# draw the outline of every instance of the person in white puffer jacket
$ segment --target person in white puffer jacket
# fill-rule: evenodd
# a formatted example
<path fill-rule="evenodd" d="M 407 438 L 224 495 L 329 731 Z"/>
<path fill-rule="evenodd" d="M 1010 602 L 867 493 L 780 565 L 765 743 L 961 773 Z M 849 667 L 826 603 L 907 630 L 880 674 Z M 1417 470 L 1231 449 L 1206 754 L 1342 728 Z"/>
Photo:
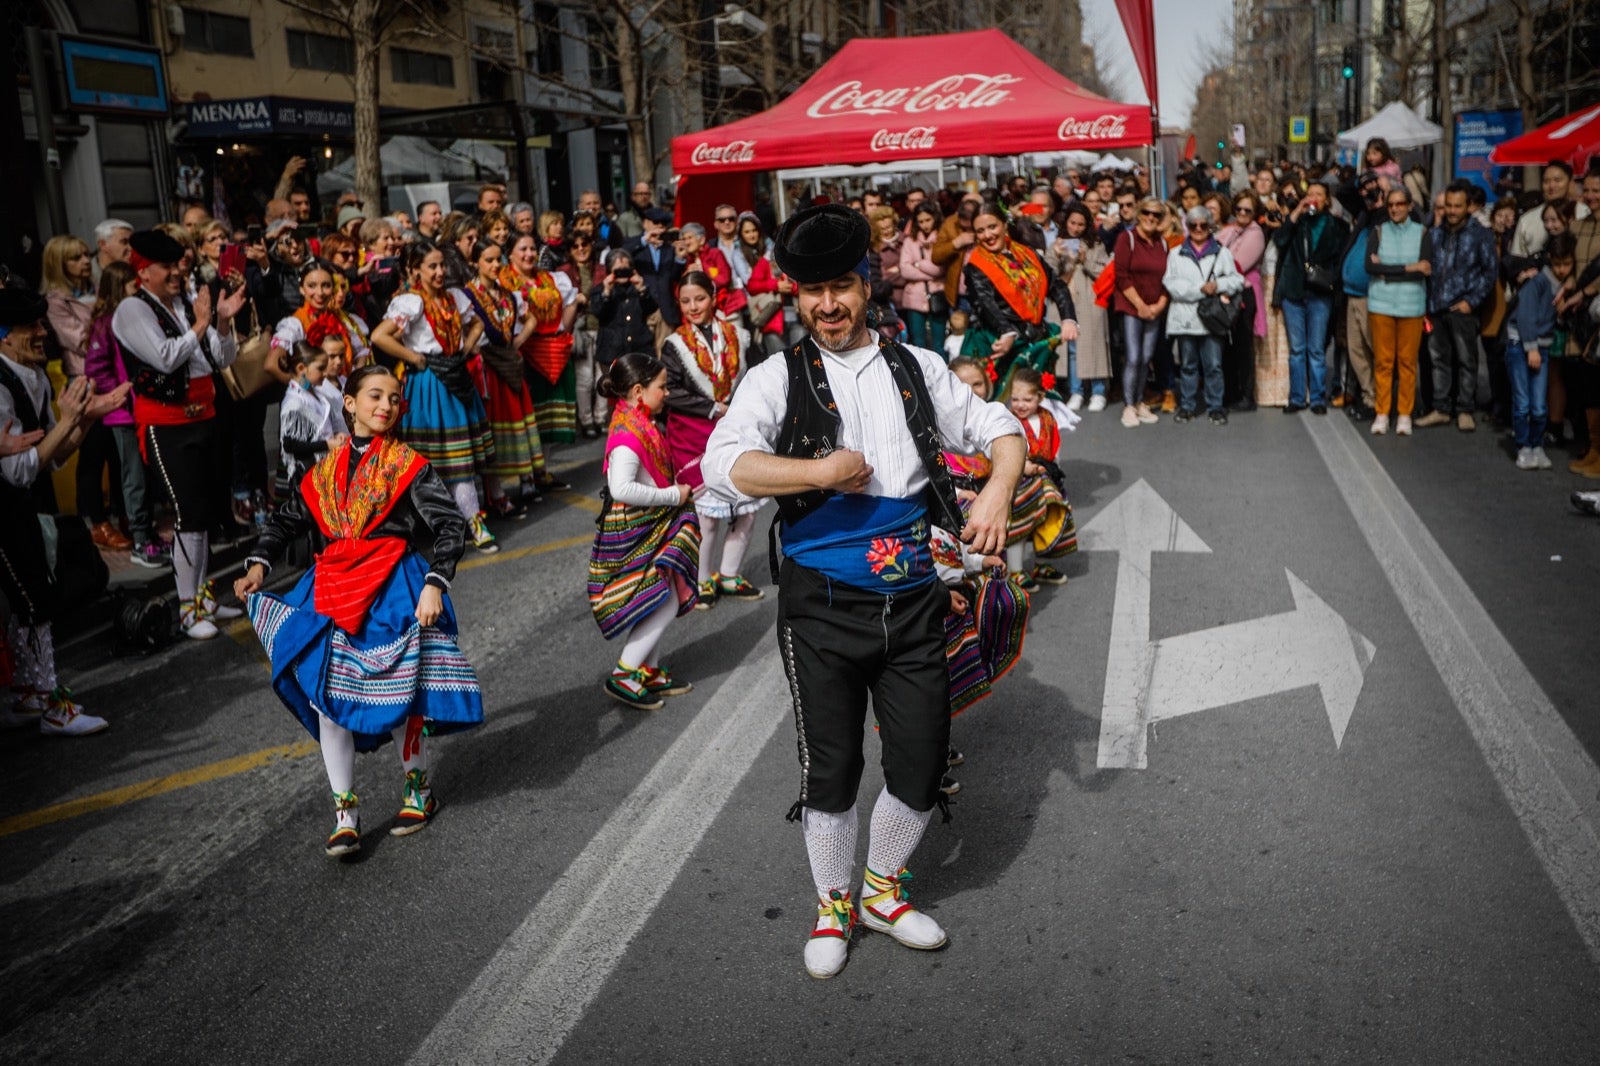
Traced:
<path fill-rule="evenodd" d="M 1181 367 L 1180 398 L 1174 422 L 1186 422 L 1194 417 L 1203 371 L 1205 404 L 1212 424 L 1226 425 L 1227 415 L 1223 402 L 1224 392 L 1221 339 L 1208 331 L 1198 312 L 1202 299 L 1219 294 L 1226 301 L 1236 301 L 1246 282 L 1235 266 L 1231 253 L 1212 236 L 1214 223 L 1209 209 L 1197 205 L 1185 214 L 1187 239 L 1170 251 L 1163 285 L 1170 298 L 1166 327 L 1167 334 L 1177 339 Z"/>

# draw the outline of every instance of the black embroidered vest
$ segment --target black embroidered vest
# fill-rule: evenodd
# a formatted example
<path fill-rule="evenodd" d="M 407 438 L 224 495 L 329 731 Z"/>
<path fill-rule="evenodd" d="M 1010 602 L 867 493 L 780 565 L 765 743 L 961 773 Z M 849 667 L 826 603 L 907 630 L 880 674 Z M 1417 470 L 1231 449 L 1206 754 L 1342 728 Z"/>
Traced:
<path fill-rule="evenodd" d="M 41 466 L 33 484 L 27 487 L 18 487 L 0 480 L 0 505 L 10 509 L 15 508 L 20 514 L 24 509 L 22 500 L 29 500 L 39 513 L 52 514 L 58 509 L 50 470 Z M 34 402 L 21 378 L 5 362 L 0 362 L 0 387 L 4 387 L 12 396 L 15 418 L 23 434 L 45 429 L 44 412 L 34 406 Z"/>
<path fill-rule="evenodd" d="M 171 405 L 185 403 L 190 376 L 187 363 L 170 372 L 161 371 L 144 359 L 141 353 L 126 345 L 122 345 L 121 350 L 129 369 L 133 392 L 144 398 Z M 186 331 L 165 306 L 142 288 L 134 294 L 151 308 L 165 336 L 169 339 L 176 339 Z M 199 337 L 202 352 L 214 372 L 218 369 L 212 356 L 208 335 Z M 188 301 L 184 299 L 185 313 L 192 322 L 193 312 Z"/>
<path fill-rule="evenodd" d="M 930 523 L 957 533 L 965 524 L 946 463 L 936 412 L 922 372 L 913 354 L 898 344 L 880 341 L 880 348 L 903 399 L 906 424 L 930 481 L 923 495 Z M 822 459 L 838 448 L 841 420 L 831 396 L 821 353 L 810 337 L 785 352 L 789 377 L 787 407 L 775 450 L 776 455 L 805 459 Z M 816 490 L 776 498 L 780 518 L 790 524 L 811 513 L 835 493 L 830 490 Z"/>

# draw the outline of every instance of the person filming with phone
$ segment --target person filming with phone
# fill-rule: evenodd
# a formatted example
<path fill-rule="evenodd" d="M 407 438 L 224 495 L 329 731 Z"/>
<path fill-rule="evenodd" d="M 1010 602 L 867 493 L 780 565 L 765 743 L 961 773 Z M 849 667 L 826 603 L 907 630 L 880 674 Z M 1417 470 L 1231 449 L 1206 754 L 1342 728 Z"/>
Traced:
<path fill-rule="evenodd" d="M 1282 310 L 1289 341 L 1289 395 L 1285 413 L 1294 414 L 1309 406 L 1314 415 L 1326 414 L 1328 400 L 1326 386 L 1326 346 L 1334 292 L 1339 282 L 1341 254 L 1349 233 L 1348 223 L 1327 213 L 1329 191 L 1325 183 L 1313 180 L 1272 237 L 1279 253 L 1274 303 Z"/>
<path fill-rule="evenodd" d="M 617 358 L 630 352 L 654 353 L 656 344 L 651 319 L 659 320 L 657 299 L 643 275 L 636 269 L 634 257 L 626 250 L 621 248 L 609 251 L 605 258 L 605 274 L 589 293 L 589 305 L 598 322 L 595 357 L 602 373 Z"/>
<path fill-rule="evenodd" d="M 624 245 L 630 256 L 630 267 L 643 276 L 644 284 L 651 294 L 658 310 L 651 324 L 655 338 L 654 348 L 658 349 L 661 341 L 681 324 L 680 313 L 676 305 L 676 285 L 686 266 L 675 247 L 682 234 L 669 228 L 673 221 L 671 213 L 660 207 L 651 207 L 644 210 L 642 217 L 643 234 Z"/>

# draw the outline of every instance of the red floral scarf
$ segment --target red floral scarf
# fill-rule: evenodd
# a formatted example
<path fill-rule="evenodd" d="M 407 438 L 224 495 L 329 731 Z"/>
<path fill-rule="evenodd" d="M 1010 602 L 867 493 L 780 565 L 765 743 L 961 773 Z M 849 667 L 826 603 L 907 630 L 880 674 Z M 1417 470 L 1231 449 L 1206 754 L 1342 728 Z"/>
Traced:
<path fill-rule="evenodd" d="M 1049 411 L 1042 407 L 1036 412 L 1041 424 L 1037 432 L 1031 427 L 1031 419 L 1020 420 L 1024 429 L 1027 442 L 1029 459 L 1055 461 L 1061 446 L 1061 437 L 1056 421 Z"/>
<path fill-rule="evenodd" d="M 469 293 L 484 319 L 485 329 L 490 330 L 490 338 L 495 344 L 510 345 L 515 339 L 516 312 L 514 296 L 501 285 L 491 289 L 478 277 L 474 277 L 467 285 Z"/>
<path fill-rule="evenodd" d="M 386 518 L 427 463 L 423 457 L 398 440 L 385 436 L 375 438 L 351 474 L 349 458 L 350 442 L 324 456 L 301 482 L 300 491 L 309 511 L 330 543 L 317 557 L 313 609 L 349 633 L 358 632 L 375 599 L 409 546 L 403 537 L 371 537 L 372 531 Z"/>
<path fill-rule="evenodd" d="M 345 363 L 347 367 L 353 362 L 354 350 L 349 328 L 338 313 L 328 308 L 316 313 L 307 303 L 293 311 L 293 316 L 302 326 L 306 342 L 313 347 L 320 348 L 324 340 L 330 337 L 339 337 L 344 347 Z"/>
<path fill-rule="evenodd" d="M 674 483 L 675 471 L 665 436 L 649 410 L 642 402 L 619 401 L 615 407 L 605 447 L 608 458 L 613 449 L 621 447 L 634 451 L 659 487 L 666 487 Z"/>
<path fill-rule="evenodd" d="M 718 320 L 713 325 L 721 330 L 723 346 L 720 361 L 698 328 L 686 322 L 675 331 L 688 349 L 700 370 L 712 384 L 712 397 L 715 402 L 724 404 L 728 402 L 739 371 L 739 348 L 737 328 L 728 320 Z"/>
<path fill-rule="evenodd" d="M 1039 323 L 1044 316 L 1047 281 L 1043 265 L 1035 252 L 1025 245 L 1008 239 L 999 252 L 992 252 L 980 246 L 973 251 L 970 261 L 981 270 L 1012 309 L 1028 323 Z"/>
<path fill-rule="evenodd" d="M 539 332 L 551 332 L 559 328 L 563 303 L 560 292 L 551 273 L 539 269 L 531 276 L 525 276 L 509 265 L 502 268 L 500 283 L 509 290 L 522 293 Z"/>
<path fill-rule="evenodd" d="M 465 331 L 459 310 L 448 292 L 437 298 L 418 288 L 412 288 L 412 292 L 420 298 L 425 319 L 439 344 L 444 355 L 453 356 L 458 355 Z"/>

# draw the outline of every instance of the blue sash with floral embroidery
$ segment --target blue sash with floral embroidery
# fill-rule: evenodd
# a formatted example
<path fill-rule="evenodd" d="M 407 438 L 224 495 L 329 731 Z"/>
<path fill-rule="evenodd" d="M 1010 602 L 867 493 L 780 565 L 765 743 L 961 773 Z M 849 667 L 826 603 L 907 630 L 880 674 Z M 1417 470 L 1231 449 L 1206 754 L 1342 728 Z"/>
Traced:
<path fill-rule="evenodd" d="M 925 504 L 921 498 L 901 499 L 858 494 L 833 495 L 801 520 L 781 523 L 784 556 L 841 583 L 870 592 L 889 594 L 925 585 L 936 579 Z"/>

